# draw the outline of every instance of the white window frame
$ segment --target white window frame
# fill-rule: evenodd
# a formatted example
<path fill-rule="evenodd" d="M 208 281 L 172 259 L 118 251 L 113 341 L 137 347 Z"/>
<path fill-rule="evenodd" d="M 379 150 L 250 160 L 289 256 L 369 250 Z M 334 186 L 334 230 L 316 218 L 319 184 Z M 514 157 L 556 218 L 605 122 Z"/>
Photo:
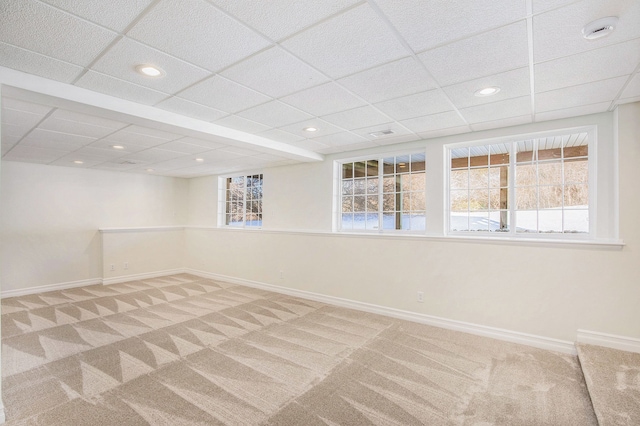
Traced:
<path fill-rule="evenodd" d="M 596 240 L 597 205 L 597 125 L 579 127 L 558 129 L 550 131 L 513 135 L 505 137 L 447 144 L 443 145 L 445 162 L 444 169 L 444 180 L 445 184 L 444 193 L 444 214 L 445 218 L 444 229 L 445 236 L 508 239 L 518 239 L 525 240 L 529 239 L 550 240 Z M 511 225 L 508 232 L 458 231 L 451 231 L 451 210 L 450 206 L 451 186 L 451 150 L 459 148 L 511 143 L 513 151 L 515 143 L 523 140 L 557 136 L 584 132 L 588 134 L 588 187 L 589 201 L 588 205 L 589 223 L 589 233 L 531 233 L 517 232 L 515 197 L 516 197 L 516 183 L 513 177 L 516 169 L 516 155 L 510 155 L 509 166 L 511 171 L 509 175 L 508 210 Z"/>
<path fill-rule="evenodd" d="M 262 196 L 261 201 L 264 206 L 264 173 L 261 171 L 256 171 L 254 172 L 247 172 L 235 174 L 222 175 L 218 177 L 218 227 L 233 229 L 258 230 L 263 228 L 264 220 L 264 210 L 262 210 L 262 225 L 258 226 L 248 226 L 246 223 L 246 205 L 247 189 L 246 180 L 247 176 L 262 175 Z M 241 177 L 245 178 L 245 185 L 243 193 L 243 217 L 242 226 L 226 225 L 226 203 L 227 181 L 229 179 L 237 178 Z"/>
<path fill-rule="evenodd" d="M 333 231 L 343 233 L 387 234 L 418 234 L 422 235 L 426 233 L 428 219 L 427 215 L 429 208 L 425 205 L 425 230 L 399 229 L 383 229 L 383 196 L 384 192 L 383 183 L 384 169 L 380 161 L 378 176 L 379 182 L 377 195 L 379 205 L 378 212 L 378 229 L 342 229 L 342 171 L 344 163 L 358 162 L 372 160 L 380 160 L 389 157 L 409 156 L 419 154 L 425 155 L 425 188 L 424 192 L 425 198 L 425 203 L 428 203 L 427 190 L 427 175 L 428 159 L 424 148 L 417 148 L 400 151 L 394 151 L 376 154 L 372 154 L 334 160 L 334 220 Z"/>

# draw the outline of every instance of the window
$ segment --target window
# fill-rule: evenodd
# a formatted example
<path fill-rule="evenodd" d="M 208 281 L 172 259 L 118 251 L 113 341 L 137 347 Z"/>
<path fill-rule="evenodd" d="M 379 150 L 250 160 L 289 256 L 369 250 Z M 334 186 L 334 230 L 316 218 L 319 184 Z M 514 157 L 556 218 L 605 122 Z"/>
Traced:
<path fill-rule="evenodd" d="M 425 197 L 426 181 L 424 153 L 373 158 L 362 161 L 341 163 L 340 230 L 355 230 L 425 230 L 425 217 L 426 204 Z"/>
<path fill-rule="evenodd" d="M 263 174 L 257 174 L 255 175 L 239 176 L 226 178 L 225 195 L 225 225 L 235 227 L 262 227 L 262 220 Z"/>
<path fill-rule="evenodd" d="M 590 204 L 593 198 L 589 182 L 589 151 L 593 132 L 581 131 L 573 133 L 547 137 L 527 138 L 501 143 L 452 147 L 448 149 L 450 163 L 449 184 L 449 232 L 481 232 L 522 236 L 526 234 L 589 234 L 591 229 L 590 222 Z"/>

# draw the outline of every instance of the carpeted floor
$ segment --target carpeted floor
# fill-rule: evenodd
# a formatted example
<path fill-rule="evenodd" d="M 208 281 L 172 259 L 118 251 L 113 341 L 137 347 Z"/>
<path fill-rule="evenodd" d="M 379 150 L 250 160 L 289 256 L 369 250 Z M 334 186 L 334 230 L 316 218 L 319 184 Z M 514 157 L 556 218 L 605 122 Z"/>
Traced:
<path fill-rule="evenodd" d="M 337 307 L 270 292 L 183 274 L 108 286 L 93 286 L 2 300 L 2 390 L 8 425 L 259 425 L 534 425 L 597 425 L 576 357 Z"/>
<path fill-rule="evenodd" d="M 577 345 L 579 359 L 581 363 L 595 411 L 600 426 L 631 426 L 640 425 L 640 354 L 612 349 L 603 347 L 583 344 Z"/>

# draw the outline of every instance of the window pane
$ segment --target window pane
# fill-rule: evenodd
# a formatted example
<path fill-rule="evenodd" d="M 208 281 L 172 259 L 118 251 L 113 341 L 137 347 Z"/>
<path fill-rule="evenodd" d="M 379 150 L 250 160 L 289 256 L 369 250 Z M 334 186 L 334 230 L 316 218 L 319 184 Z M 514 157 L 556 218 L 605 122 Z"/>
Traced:
<path fill-rule="evenodd" d="M 460 170 L 452 170 L 450 176 L 450 185 L 451 189 L 468 189 L 468 181 L 469 173 L 468 169 L 462 169 Z"/>
<path fill-rule="evenodd" d="M 508 210 L 503 210 L 501 211 L 495 211 L 489 212 L 489 230 L 493 232 L 508 232 L 510 228 L 510 216 Z"/>
<path fill-rule="evenodd" d="M 540 210 L 538 213 L 538 224 L 539 232 L 544 233 L 562 233 L 562 209 L 554 209 L 552 210 Z"/>
<path fill-rule="evenodd" d="M 354 212 L 363 212 L 365 211 L 365 207 L 366 197 L 364 196 L 355 196 L 354 199 Z"/>
<path fill-rule="evenodd" d="M 539 203 L 538 208 L 541 209 L 558 208 L 562 208 L 563 202 L 563 186 L 540 186 L 539 189 L 538 197 Z"/>
<path fill-rule="evenodd" d="M 489 175 L 488 168 L 478 168 L 469 170 L 469 188 L 487 188 L 489 184 L 488 177 Z"/>
<path fill-rule="evenodd" d="M 425 169 L 425 155 L 423 154 L 412 154 L 411 157 L 411 172 L 415 172 L 424 171 Z"/>
<path fill-rule="evenodd" d="M 517 152 L 516 159 L 516 163 L 530 162 L 534 160 L 534 140 L 526 140 L 517 142 L 516 147 Z"/>
<path fill-rule="evenodd" d="M 537 232 L 537 210 L 530 211 L 516 211 L 516 232 L 521 232 L 526 233 L 533 232 Z"/>
<path fill-rule="evenodd" d="M 537 200 L 538 192 L 537 187 L 520 187 L 516 189 L 516 209 L 521 210 L 526 210 L 537 209 Z M 520 226 L 519 221 L 516 225 Z"/>
<path fill-rule="evenodd" d="M 357 162 L 355 163 L 354 164 L 354 177 L 358 178 L 359 177 L 365 177 L 366 171 L 366 169 L 365 162 Z"/>
<path fill-rule="evenodd" d="M 355 213 L 353 217 L 353 229 L 355 230 L 366 229 L 366 215 L 363 213 Z"/>
<path fill-rule="evenodd" d="M 387 230 L 391 230 L 396 229 L 396 214 L 394 213 L 384 213 L 383 216 L 383 229 Z"/>
<path fill-rule="evenodd" d="M 384 194 L 383 197 L 383 211 L 394 211 L 395 209 L 395 201 L 396 195 L 397 194 L 394 193 L 390 194 Z"/>
<path fill-rule="evenodd" d="M 510 160 L 509 159 L 509 144 L 496 144 L 490 146 L 490 162 L 491 166 L 502 165 L 508 165 Z"/>
<path fill-rule="evenodd" d="M 410 191 L 411 189 L 411 175 L 407 174 L 404 174 L 400 176 L 401 187 L 401 191 Z"/>
<path fill-rule="evenodd" d="M 468 212 L 468 191 L 464 190 L 455 190 L 457 191 L 452 190 L 450 196 L 451 211 L 464 212 Z"/>
<path fill-rule="evenodd" d="M 367 161 L 367 176 L 370 177 L 374 176 L 378 176 L 378 161 L 376 160 L 371 160 Z"/>
<path fill-rule="evenodd" d="M 588 183 L 588 161 L 584 160 L 571 160 L 569 161 L 565 161 L 564 166 L 564 184 L 575 183 Z"/>
<path fill-rule="evenodd" d="M 451 162 L 451 169 L 462 168 L 468 168 L 469 164 L 469 149 L 465 147 L 466 148 L 459 148 L 450 150 Z"/>
<path fill-rule="evenodd" d="M 471 213 L 469 219 L 469 230 L 474 231 L 489 231 L 489 217 L 488 213 Z"/>
<path fill-rule="evenodd" d="M 578 210 L 568 209 L 564 211 L 564 232 L 569 233 L 589 233 L 589 210 Z"/>
<path fill-rule="evenodd" d="M 342 212 L 353 212 L 353 197 L 343 197 L 342 200 Z"/>
<path fill-rule="evenodd" d="M 493 210 L 497 210 L 501 209 L 501 205 L 500 202 L 501 200 L 500 195 L 501 191 L 507 191 L 505 190 L 495 189 L 491 189 L 489 192 L 489 198 L 490 196 L 489 205 L 489 209 Z"/>
<path fill-rule="evenodd" d="M 421 211 L 413 211 L 410 216 L 410 229 L 413 230 L 424 230 L 426 229 L 426 225 L 425 212 Z"/>
<path fill-rule="evenodd" d="M 411 182 L 411 190 L 414 191 L 425 191 L 425 184 L 426 184 L 425 180 L 426 176 L 425 173 L 419 173 L 421 172 L 417 173 L 412 173 L 410 178 Z"/>
<path fill-rule="evenodd" d="M 342 165 L 342 178 L 344 179 L 348 179 L 353 178 L 353 163 L 346 163 Z"/>
<path fill-rule="evenodd" d="M 536 164 L 518 164 L 516 167 L 516 180 L 515 185 L 519 187 L 520 186 L 524 186 L 537 185 Z"/>
<path fill-rule="evenodd" d="M 359 194 L 365 194 L 366 188 L 366 184 L 365 179 L 356 179 L 353 181 L 354 193 L 354 194 L 358 195 Z"/>
<path fill-rule="evenodd" d="M 406 173 L 410 171 L 409 163 L 410 161 L 410 156 L 408 155 L 403 155 L 405 156 L 400 156 L 396 157 L 396 173 Z"/>
<path fill-rule="evenodd" d="M 345 195 L 352 195 L 353 193 L 353 181 L 349 180 L 342 182 L 342 194 Z"/>
<path fill-rule="evenodd" d="M 341 223 L 341 229 L 344 230 L 352 230 L 353 228 L 353 214 L 342 214 Z"/>
<path fill-rule="evenodd" d="M 562 184 L 562 161 L 555 161 L 553 162 L 540 162 L 538 166 L 538 185 L 558 185 Z"/>
<path fill-rule="evenodd" d="M 365 228 L 368 230 L 376 230 L 379 228 L 378 215 L 377 213 L 367 213 L 366 218 L 366 223 Z"/>
<path fill-rule="evenodd" d="M 370 194 L 377 194 L 378 192 L 378 184 L 379 180 L 376 176 L 376 178 L 367 178 L 366 182 L 367 186 L 367 193 Z"/>
<path fill-rule="evenodd" d="M 383 191 L 386 192 L 395 192 L 396 190 L 396 180 L 395 176 L 391 176 L 393 177 L 384 177 L 383 180 Z"/>
<path fill-rule="evenodd" d="M 566 185 L 564 188 L 564 203 L 565 207 L 588 207 L 589 202 L 588 197 L 588 185 Z"/>
<path fill-rule="evenodd" d="M 411 210 L 415 212 L 416 211 L 422 211 L 426 209 L 425 194 L 424 192 L 412 192 L 411 195 Z"/>
<path fill-rule="evenodd" d="M 389 158 L 385 158 L 383 161 L 383 171 L 384 175 L 388 175 L 396 173 L 395 172 L 395 160 L 394 156 Z"/>
<path fill-rule="evenodd" d="M 469 211 L 487 210 L 489 202 L 489 190 L 488 189 L 484 190 L 469 190 Z"/>
<path fill-rule="evenodd" d="M 374 196 L 367 196 L 367 211 L 378 211 L 378 196 L 376 195 Z"/>

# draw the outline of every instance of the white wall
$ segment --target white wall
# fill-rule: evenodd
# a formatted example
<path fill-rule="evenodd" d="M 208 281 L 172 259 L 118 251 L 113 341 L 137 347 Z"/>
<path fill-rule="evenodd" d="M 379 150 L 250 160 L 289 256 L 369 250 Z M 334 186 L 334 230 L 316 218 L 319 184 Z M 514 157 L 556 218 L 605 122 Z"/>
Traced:
<path fill-rule="evenodd" d="M 638 213 L 640 206 L 637 183 L 640 179 L 640 143 L 637 130 L 639 104 L 621 106 L 619 114 L 620 160 L 620 236 L 628 245 L 621 249 L 529 243 L 476 242 L 421 238 L 316 234 L 299 230 L 331 231 L 332 163 L 333 156 L 323 163 L 307 164 L 265 170 L 264 230 L 189 229 L 186 234 L 187 266 L 200 270 L 457 320 L 572 341 L 578 328 L 640 338 L 638 267 L 640 263 Z M 594 124 L 598 124 L 598 196 L 602 206 L 598 211 L 599 235 L 606 238 L 616 238 L 614 114 L 608 113 L 407 144 L 397 148 L 427 147 L 429 180 L 433 188 L 443 188 L 442 145 L 446 143 Z M 190 225 L 214 225 L 216 216 L 216 178 L 203 178 L 190 181 L 190 205 L 199 212 L 190 217 Z M 431 213 L 440 216 L 430 234 L 441 233 L 442 201 L 431 203 Z M 396 148 L 380 147 L 355 154 L 385 152 Z M 425 291 L 425 303 L 416 303 L 416 291 Z M 279 271 L 283 271 L 284 279 L 279 279 Z"/>
<path fill-rule="evenodd" d="M 102 278 L 102 258 L 99 228 L 174 225 L 183 225 L 187 219 L 188 197 L 188 181 L 184 179 L 137 174 L 2 161 L 1 187 L 2 207 L 0 211 L 0 277 L 3 292 L 39 286 Z"/>

